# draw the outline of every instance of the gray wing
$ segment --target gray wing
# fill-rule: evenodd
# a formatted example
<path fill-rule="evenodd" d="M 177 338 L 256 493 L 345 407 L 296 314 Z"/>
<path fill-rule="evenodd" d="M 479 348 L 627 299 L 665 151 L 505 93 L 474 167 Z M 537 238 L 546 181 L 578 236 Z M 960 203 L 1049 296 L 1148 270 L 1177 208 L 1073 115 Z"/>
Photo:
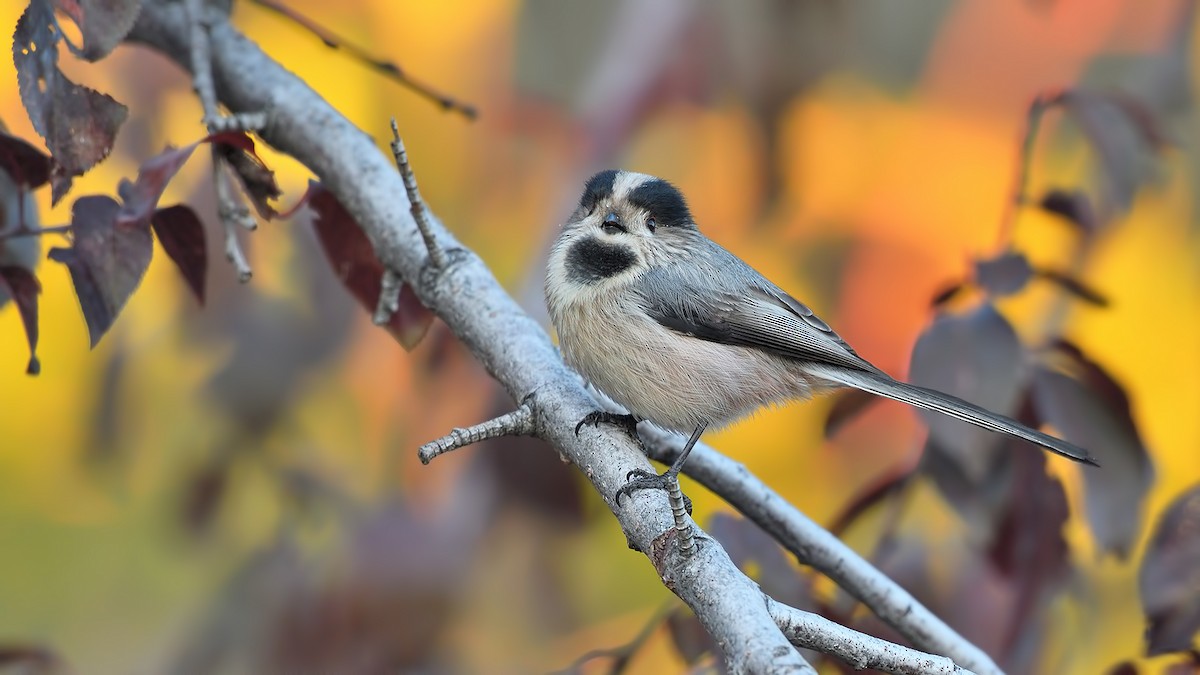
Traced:
<path fill-rule="evenodd" d="M 793 359 L 823 363 L 874 372 L 879 370 L 857 355 L 849 345 L 807 307 L 793 298 L 731 253 L 718 248 L 694 258 L 688 266 L 674 265 L 652 268 L 638 280 L 643 309 L 657 322 L 667 328 L 713 342 L 759 349 Z"/>

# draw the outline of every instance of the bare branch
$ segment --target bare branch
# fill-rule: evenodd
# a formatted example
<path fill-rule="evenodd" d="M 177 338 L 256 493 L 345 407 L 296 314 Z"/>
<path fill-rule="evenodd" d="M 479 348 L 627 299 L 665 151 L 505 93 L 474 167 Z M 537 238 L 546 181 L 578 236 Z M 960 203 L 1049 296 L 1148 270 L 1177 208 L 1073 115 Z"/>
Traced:
<path fill-rule="evenodd" d="M 797 646 L 836 656 L 859 670 L 869 668 L 885 672 L 906 675 L 974 675 L 969 671 L 957 666 L 951 659 L 914 650 L 847 628 L 818 615 L 791 607 L 767 598 L 768 610 L 786 636 Z"/>
<path fill-rule="evenodd" d="M 428 213 L 429 233 L 447 254 L 447 265 L 436 275 L 420 275 L 430 256 L 413 216 L 393 197 L 404 184 L 371 140 L 292 74 L 279 66 L 227 22 L 217 9 L 207 8 L 214 83 L 219 101 L 232 111 L 272 110 L 261 138 L 311 168 L 367 233 L 381 262 L 410 281 L 419 300 L 436 313 L 515 399 L 531 406 L 534 434 L 558 447 L 563 456 L 579 467 L 608 504 L 624 530 L 630 546 L 648 556 L 666 587 L 682 599 L 722 648 L 729 670 L 740 673 L 815 673 L 776 625 L 756 584 L 739 571 L 719 544 L 692 525 L 690 530 L 695 539 L 695 555 L 683 556 L 674 541 L 679 537 L 664 494 L 658 491 L 640 491 L 618 507 L 611 500 L 630 470 L 651 468 L 634 440 L 614 431 L 575 436 L 574 425 L 597 406 L 564 363 L 540 326 L 518 307 L 479 258 L 464 248 Z M 130 39 L 151 45 L 186 66 L 190 61 L 190 26 L 182 6 L 170 0 L 145 0 Z"/>
<path fill-rule="evenodd" d="M 393 139 L 391 146 L 398 171 L 404 184 L 409 201 L 411 214 L 418 228 L 427 249 L 431 263 L 435 269 L 443 269 L 446 265 L 446 256 L 432 231 L 432 226 L 429 221 L 428 212 L 420 195 L 415 176 L 408 161 L 406 150 L 400 135 L 394 116 L 390 121 L 393 134 Z"/>
<path fill-rule="evenodd" d="M 439 455 L 479 442 L 505 436 L 524 436 L 533 435 L 535 431 L 532 405 L 528 399 L 514 410 L 501 416 L 467 428 L 455 428 L 449 435 L 423 445 L 417 452 L 422 464 L 427 464 Z"/>
<path fill-rule="evenodd" d="M 702 443 L 697 443 L 684 468 L 684 472 L 724 499 L 770 534 L 802 562 L 825 574 L 922 650 L 947 656 L 962 666 L 982 675 L 1001 675 L 1002 671 L 990 657 L 943 622 L 902 588 L 830 533 L 816 524 L 752 474 L 746 468 Z M 650 425 L 642 425 L 639 432 L 652 459 L 669 464 L 682 448 L 683 438 Z"/>

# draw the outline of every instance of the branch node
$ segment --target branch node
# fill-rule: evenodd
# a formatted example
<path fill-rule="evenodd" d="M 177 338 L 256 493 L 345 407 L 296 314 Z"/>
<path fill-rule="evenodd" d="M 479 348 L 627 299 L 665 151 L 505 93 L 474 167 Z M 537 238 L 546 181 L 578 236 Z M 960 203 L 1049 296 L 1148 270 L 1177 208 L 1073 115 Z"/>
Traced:
<path fill-rule="evenodd" d="M 201 102 L 203 110 L 202 122 L 210 133 L 261 131 L 266 125 L 268 115 L 264 112 L 237 113 L 228 115 L 221 114 L 216 95 L 211 62 L 210 24 L 204 13 L 204 0 L 185 0 L 185 8 L 189 23 L 191 48 L 190 59 L 193 76 L 193 88 Z"/>
<path fill-rule="evenodd" d="M 229 183 L 229 177 L 223 169 L 223 163 L 214 146 L 213 161 L 214 182 L 217 200 L 217 211 L 225 233 L 225 255 L 234 266 L 240 283 L 250 282 L 252 271 L 236 234 L 239 226 L 249 230 L 257 229 L 257 223 L 244 205 L 238 202 Z"/>
<path fill-rule="evenodd" d="M 211 117 L 206 114 L 204 121 L 210 133 L 237 132 L 258 132 L 265 128 L 268 120 L 268 114 L 264 110 L 254 112 L 242 112 Z"/>
<path fill-rule="evenodd" d="M 411 212 L 426 246 L 432 266 L 437 269 L 445 269 L 447 262 L 446 255 L 438 243 L 428 218 L 428 214 L 419 192 L 414 174 L 408 161 L 406 149 L 400 137 L 396 121 L 394 117 L 390 120 L 393 137 L 391 146 L 398 171 L 405 186 L 410 205 Z"/>
<path fill-rule="evenodd" d="M 386 268 L 381 280 L 381 288 L 376 309 L 373 318 L 373 324 L 381 326 L 386 325 L 399 308 L 400 296 L 403 281 L 399 274 L 391 268 Z"/>
<path fill-rule="evenodd" d="M 211 130 L 215 120 L 221 117 L 218 106 L 212 72 L 209 27 L 204 17 L 203 0 L 185 0 L 185 8 L 190 30 L 190 59 L 193 76 L 193 88 L 200 100 L 203 110 L 203 121 Z"/>
<path fill-rule="evenodd" d="M 526 399 L 518 408 L 501 416 L 467 428 L 454 428 L 449 435 L 422 445 L 418 451 L 418 456 L 423 464 L 427 464 L 439 455 L 482 441 L 507 436 L 528 436 L 534 434 L 533 409 L 532 401 Z"/>

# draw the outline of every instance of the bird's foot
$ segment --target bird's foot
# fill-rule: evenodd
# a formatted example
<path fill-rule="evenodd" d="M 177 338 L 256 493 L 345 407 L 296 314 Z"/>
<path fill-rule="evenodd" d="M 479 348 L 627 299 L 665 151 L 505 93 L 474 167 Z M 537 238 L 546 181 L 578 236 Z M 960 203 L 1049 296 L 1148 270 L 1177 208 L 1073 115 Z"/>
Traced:
<path fill-rule="evenodd" d="M 631 414 L 620 414 L 597 410 L 586 415 L 576 426 L 575 433 L 577 437 L 584 426 L 597 426 L 602 423 L 608 424 L 622 428 L 633 440 L 640 440 L 637 431 L 638 418 Z"/>
<path fill-rule="evenodd" d="M 629 471 L 626 478 L 628 482 L 615 492 L 614 499 L 619 508 L 622 495 L 631 496 L 636 491 L 654 489 L 666 491 L 673 500 L 676 494 L 682 501 L 688 515 L 692 514 L 692 502 L 679 488 L 677 474 L 669 470 L 661 474 L 656 474 L 639 469 Z"/>

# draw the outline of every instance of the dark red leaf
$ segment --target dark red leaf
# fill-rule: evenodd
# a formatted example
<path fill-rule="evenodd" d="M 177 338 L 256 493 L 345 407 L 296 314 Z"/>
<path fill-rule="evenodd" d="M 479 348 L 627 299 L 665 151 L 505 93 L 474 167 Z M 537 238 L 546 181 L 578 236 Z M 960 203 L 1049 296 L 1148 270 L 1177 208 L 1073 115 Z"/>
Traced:
<path fill-rule="evenodd" d="M 690 611 L 682 610 L 676 610 L 667 616 L 666 625 L 676 649 L 687 665 L 697 664 L 707 654 L 714 653 L 717 649 L 717 645 L 695 616 Z"/>
<path fill-rule="evenodd" d="M 959 315 L 940 314 L 918 339 L 912 354 L 910 372 L 913 383 L 949 393 L 1001 414 L 1012 414 L 1020 400 L 1023 380 L 1022 349 L 1015 331 L 990 303 L 984 303 L 972 311 Z M 931 445 L 954 461 L 973 485 L 979 484 L 991 468 L 993 457 L 1001 436 L 939 414 L 921 411 L 929 427 Z"/>
<path fill-rule="evenodd" d="M 181 148 L 168 148 L 161 153 L 147 160 L 140 165 L 136 182 L 121 181 L 118 190 L 123 203 L 117 217 L 120 222 L 149 222 L 167 185 L 193 153 L 199 143 L 195 143 Z"/>
<path fill-rule="evenodd" d="M 1103 550 L 1125 557 L 1136 539 L 1140 522 L 1142 501 L 1154 477 L 1151 462 L 1133 419 L 1128 398 L 1120 384 L 1100 366 L 1089 359 L 1074 345 L 1060 341 L 1056 350 L 1065 360 L 1064 367 L 1069 374 L 1041 366 L 1035 369 L 1033 381 L 1033 401 L 1041 417 L 1061 432 L 1065 438 L 1089 450 L 1103 468 L 1084 470 L 1087 516 L 1092 529 Z"/>
<path fill-rule="evenodd" d="M 25 330 L 30 350 L 30 357 L 27 367 L 27 374 L 36 375 L 40 373 L 40 363 L 36 354 L 38 339 L 38 310 L 37 297 L 41 290 L 40 284 L 32 272 L 21 266 L 0 267 L 0 285 L 13 299 L 19 311 Z"/>
<path fill-rule="evenodd" d="M 1061 272 L 1053 270 L 1040 270 L 1036 272 L 1039 278 L 1052 282 L 1079 299 L 1098 307 L 1107 307 L 1109 303 L 1106 297 L 1086 285 L 1081 281 Z"/>
<path fill-rule="evenodd" d="M 50 180 L 53 187 L 52 199 L 56 203 L 69 189 L 73 177 L 81 174 L 106 157 L 111 150 L 117 131 L 127 116 L 127 108 L 106 95 L 74 83 L 63 75 L 57 66 L 59 33 L 53 27 L 55 20 L 52 9 L 47 0 L 32 0 L 19 20 L 14 34 L 13 51 L 21 99 L 35 128 L 43 137 L 55 161 Z"/>
<path fill-rule="evenodd" d="M 1119 212 L 1126 212 L 1132 204 L 1134 193 L 1144 178 L 1139 163 L 1148 138 L 1156 143 L 1160 137 L 1157 133 L 1151 134 L 1148 130 L 1153 116 L 1128 96 L 1120 93 L 1101 92 L 1081 89 L 1063 91 L 1055 101 L 1071 112 L 1099 156 L 1106 180 L 1104 193 L 1108 206 Z"/>
<path fill-rule="evenodd" d="M 1047 473 L 1045 453 L 1014 452 L 1007 454 L 1012 465 L 1012 480 L 1007 482 L 1009 491 L 988 551 L 988 557 L 999 572 L 1010 581 L 1015 599 L 1006 647 L 1016 644 L 1021 632 L 1064 586 L 1070 575 L 1070 553 L 1062 532 L 1069 516 L 1069 508 L 1065 492 L 1059 480 Z M 1021 441 L 1007 440 L 1008 445 L 1016 445 Z"/>
<path fill-rule="evenodd" d="M 1086 234 L 1094 234 L 1099 228 L 1099 222 L 1091 202 L 1087 195 L 1078 190 L 1065 190 L 1056 188 L 1046 192 L 1040 200 L 1039 205 L 1043 210 L 1061 217 L 1076 226 Z"/>
<path fill-rule="evenodd" d="M 1193 639 L 1200 626 L 1200 549 L 1200 484 L 1179 496 L 1161 515 L 1146 551 L 1139 573 L 1139 590 L 1148 625 L 1147 634 L 1147 654 L 1151 656 L 1166 653 L 1192 649 Z"/>
<path fill-rule="evenodd" d="M 222 157 L 234 171 L 259 215 L 268 221 L 278 216 L 278 212 L 267 202 L 278 198 L 282 193 L 274 178 L 274 172 L 268 169 L 261 159 L 256 154 L 253 140 L 245 134 L 224 133 L 212 136 L 208 139 L 216 145 Z"/>
<path fill-rule="evenodd" d="M 1154 111 L 1142 101 L 1127 92 L 1115 91 L 1107 93 L 1109 100 L 1123 112 L 1126 120 L 1140 135 L 1142 141 L 1156 150 L 1160 150 L 1172 144 Z"/>
<path fill-rule="evenodd" d="M 1020 253 L 1012 252 L 1006 252 L 994 258 L 986 260 L 976 260 L 975 265 L 975 282 L 993 296 L 1001 297 L 1014 294 L 1022 290 L 1033 276 L 1033 271 L 1026 257 Z"/>
<path fill-rule="evenodd" d="M 141 3 L 140 0 L 54 0 L 58 9 L 69 16 L 78 25 L 83 36 L 83 48 L 76 53 L 83 58 L 94 62 L 110 53 L 128 33 L 137 18 Z"/>
<path fill-rule="evenodd" d="M 5 170 L 16 184 L 27 189 L 35 189 L 43 185 L 49 180 L 52 164 L 51 158 L 20 138 L 0 133 L 0 170 Z"/>
<path fill-rule="evenodd" d="M 384 268 L 377 258 L 369 240 L 357 223 L 332 194 L 318 183 L 312 182 L 308 188 L 309 205 L 316 214 L 313 224 L 322 247 L 336 275 L 368 312 L 375 313 L 381 289 Z M 406 283 L 400 292 L 400 308 L 385 327 L 406 349 L 411 349 L 423 339 L 434 317 L 419 301 Z"/>
<path fill-rule="evenodd" d="M 1012 459 L 1003 449 L 989 456 L 990 462 L 983 478 L 968 476 L 955 455 L 939 447 L 931 439 L 926 442 L 919 466 L 920 473 L 930 480 L 948 506 L 969 529 L 979 541 L 989 542 L 995 535 L 1002 514 L 1006 509 L 1013 472 Z"/>
<path fill-rule="evenodd" d="M 204 305 L 205 280 L 207 268 L 207 252 L 203 225 L 197 215 L 189 206 L 181 204 L 159 209 L 154 214 L 151 221 L 154 232 L 168 257 L 174 262 L 200 304 Z"/>
<path fill-rule="evenodd" d="M 824 427 L 824 438 L 831 438 L 839 432 L 843 427 L 861 414 L 872 405 L 880 401 L 880 398 L 857 389 L 848 389 L 835 395 L 834 402 L 827 415 Z"/>
<path fill-rule="evenodd" d="M 91 346 L 95 346 L 114 320 L 142 279 L 152 256 L 152 239 L 148 222 L 118 223 L 119 204 L 107 196 L 86 196 L 77 200 L 72 207 L 72 227 L 74 238 L 71 248 L 52 248 L 49 253 L 50 258 L 68 267 L 89 331 Z"/>

